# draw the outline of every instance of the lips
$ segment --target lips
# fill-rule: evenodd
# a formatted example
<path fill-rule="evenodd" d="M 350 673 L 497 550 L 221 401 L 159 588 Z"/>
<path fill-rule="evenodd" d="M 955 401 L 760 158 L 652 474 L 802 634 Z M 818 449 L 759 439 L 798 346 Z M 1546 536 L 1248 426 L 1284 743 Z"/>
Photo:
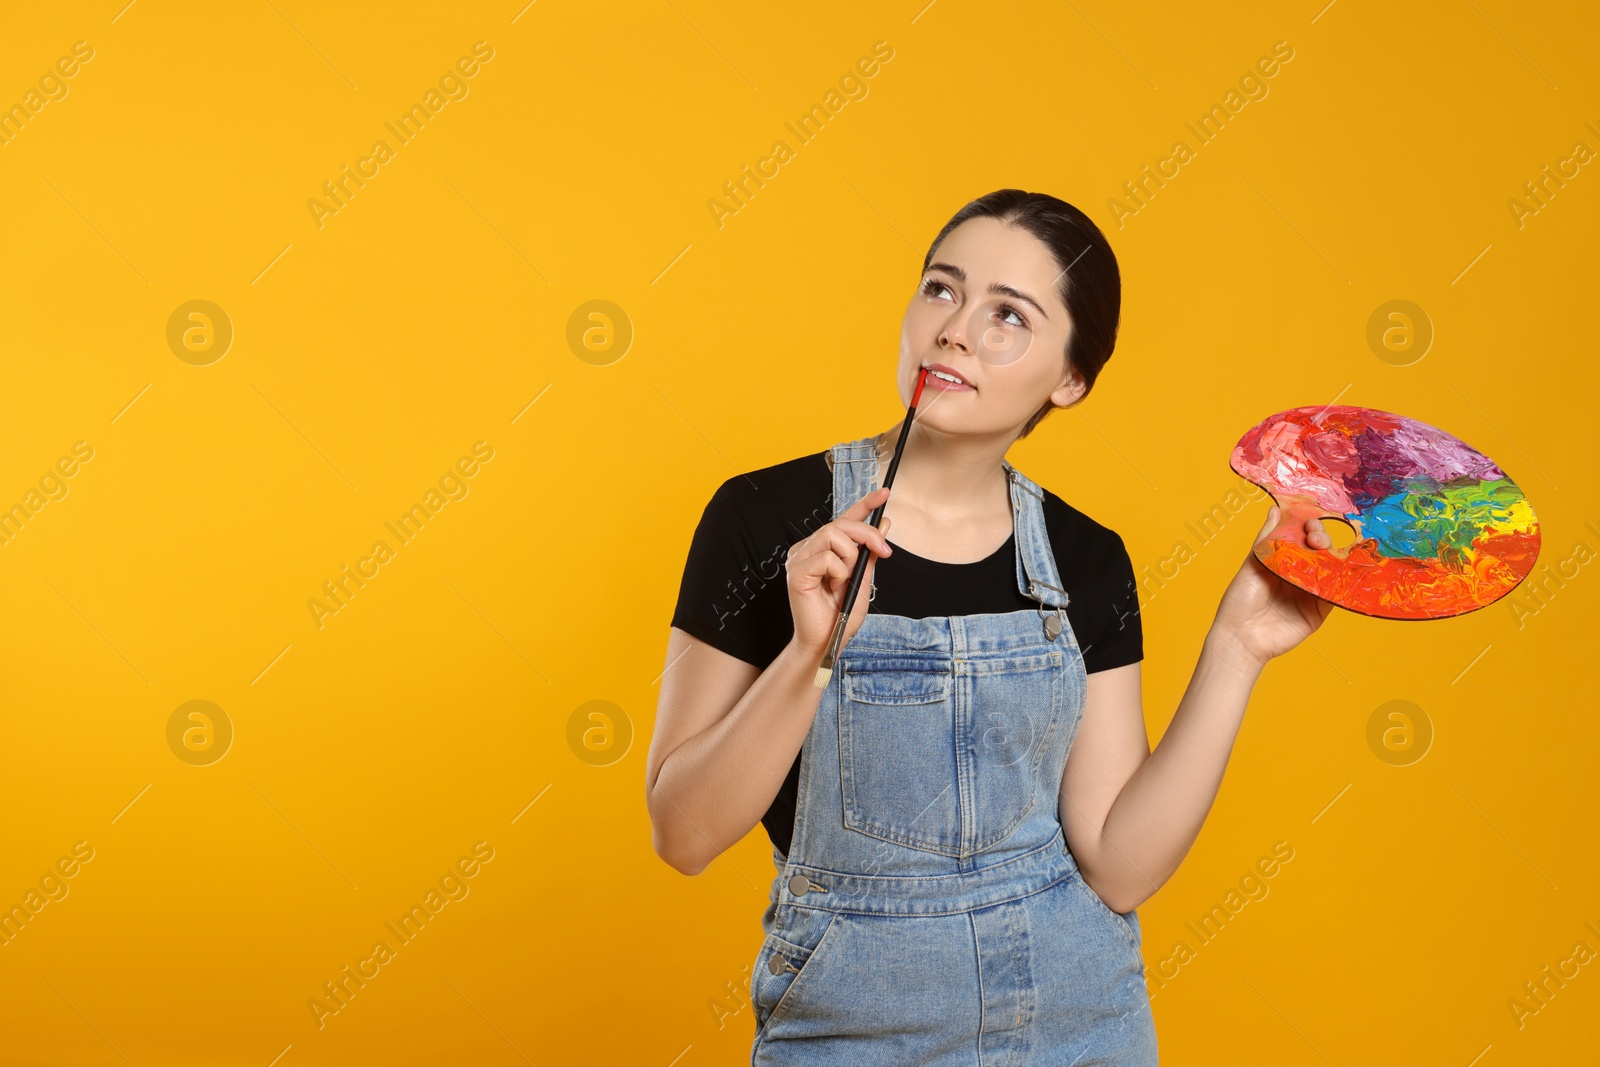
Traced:
<path fill-rule="evenodd" d="M 954 369 L 944 364 L 932 363 L 924 365 L 927 371 L 926 386 L 945 391 L 976 391 L 976 387 L 969 383 Z"/>

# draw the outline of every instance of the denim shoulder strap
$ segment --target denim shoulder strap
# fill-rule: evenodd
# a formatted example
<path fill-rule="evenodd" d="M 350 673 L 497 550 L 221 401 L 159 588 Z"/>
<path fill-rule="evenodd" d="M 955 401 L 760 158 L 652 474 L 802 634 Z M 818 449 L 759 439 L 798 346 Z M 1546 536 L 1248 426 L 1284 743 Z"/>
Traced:
<path fill-rule="evenodd" d="M 1015 520 L 1017 575 L 1020 593 L 1048 607 L 1064 609 L 1068 604 L 1069 598 L 1061 580 L 1046 525 L 1043 507 L 1044 493 L 1040 486 L 1007 461 L 1003 461 L 1009 480 Z"/>
<path fill-rule="evenodd" d="M 870 437 L 838 444 L 831 449 L 834 488 L 833 499 L 833 518 L 837 519 L 859 499 L 877 487 L 877 465 L 878 459 L 876 437 Z"/>

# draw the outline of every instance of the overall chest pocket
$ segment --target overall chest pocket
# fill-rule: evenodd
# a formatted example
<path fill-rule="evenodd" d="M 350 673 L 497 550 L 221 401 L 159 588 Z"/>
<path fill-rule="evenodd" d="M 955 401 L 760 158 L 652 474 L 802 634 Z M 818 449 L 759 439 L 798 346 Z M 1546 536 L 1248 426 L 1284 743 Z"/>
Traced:
<path fill-rule="evenodd" d="M 909 663 L 897 661 L 846 667 L 838 706 L 843 820 L 847 828 L 913 848 L 958 857 L 982 852 L 1010 836 L 1034 808 L 1040 795 L 1056 796 L 1068 740 L 1060 728 L 1066 687 L 1062 655 L 1054 652 L 981 663 L 967 661 L 959 673 L 950 662 Z"/>
<path fill-rule="evenodd" d="M 864 663 L 845 666 L 838 709 L 843 821 L 847 828 L 914 848 L 952 855 L 959 853 L 961 827 L 955 705 L 952 669 L 948 660 L 922 663 Z"/>
<path fill-rule="evenodd" d="M 966 739 L 962 748 L 967 760 L 964 777 L 970 784 L 971 807 L 967 815 L 970 852 L 982 852 L 1010 836 L 1043 798 L 1053 805 L 1057 799 L 1072 731 L 1062 729 L 1067 687 L 1063 656 L 1059 651 L 1043 654 L 1014 656 L 1002 661 L 975 665 Z"/>

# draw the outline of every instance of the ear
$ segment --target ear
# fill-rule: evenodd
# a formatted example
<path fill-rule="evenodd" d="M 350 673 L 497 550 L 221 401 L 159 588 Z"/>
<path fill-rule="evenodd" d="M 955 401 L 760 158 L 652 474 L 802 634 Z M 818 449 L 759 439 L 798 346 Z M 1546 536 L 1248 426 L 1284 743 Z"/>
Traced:
<path fill-rule="evenodd" d="M 1051 395 L 1051 402 L 1059 407 L 1070 407 L 1079 401 L 1086 391 L 1086 381 L 1073 367 L 1068 371 L 1061 384 Z"/>

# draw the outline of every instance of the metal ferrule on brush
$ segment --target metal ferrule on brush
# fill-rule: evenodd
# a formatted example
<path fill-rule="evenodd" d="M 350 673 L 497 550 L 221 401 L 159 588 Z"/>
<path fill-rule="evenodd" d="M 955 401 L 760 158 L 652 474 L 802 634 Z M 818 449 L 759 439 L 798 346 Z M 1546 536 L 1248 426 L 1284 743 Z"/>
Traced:
<path fill-rule="evenodd" d="M 831 679 L 831 674 L 836 662 L 838 652 L 843 640 L 844 632 L 848 621 L 846 612 L 841 611 L 834 627 L 823 659 L 814 677 L 814 687 L 825 688 Z"/>

